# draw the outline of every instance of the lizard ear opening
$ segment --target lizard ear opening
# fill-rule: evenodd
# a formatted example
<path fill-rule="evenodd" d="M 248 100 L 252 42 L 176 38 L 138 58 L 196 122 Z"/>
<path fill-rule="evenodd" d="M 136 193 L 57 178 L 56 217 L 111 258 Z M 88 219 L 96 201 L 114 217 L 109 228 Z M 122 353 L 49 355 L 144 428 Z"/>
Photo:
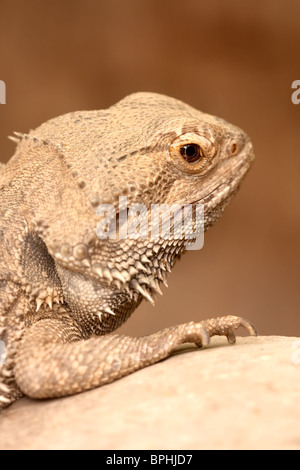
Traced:
<path fill-rule="evenodd" d="M 205 137 L 194 133 L 186 133 L 176 138 L 172 143 L 169 150 L 170 157 L 177 168 L 186 173 L 204 173 L 215 153 L 215 148 L 211 141 Z"/>

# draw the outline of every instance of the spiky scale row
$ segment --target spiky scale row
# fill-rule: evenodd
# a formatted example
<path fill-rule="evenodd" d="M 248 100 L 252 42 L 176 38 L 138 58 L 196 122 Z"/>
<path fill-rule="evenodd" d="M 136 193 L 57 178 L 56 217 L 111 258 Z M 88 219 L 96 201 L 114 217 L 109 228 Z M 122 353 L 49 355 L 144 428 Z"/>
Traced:
<path fill-rule="evenodd" d="M 36 312 L 38 312 L 42 306 L 48 306 L 51 311 L 53 308 L 53 304 L 59 304 L 64 302 L 64 300 L 62 296 L 55 295 L 51 294 L 44 297 L 43 292 L 44 294 L 44 290 L 35 300 L 36 304 Z"/>
<path fill-rule="evenodd" d="M 8 136 L 8 140 L 9 139 L 15 143 L 19 144 L 22 140 L 24 138 L 28 138 L 28 134 L 21 133 L 16 131 L 14 131 L 14 136 Z"/>
<path fill-rule="evenodd" d="M 109 264 L 105 267 L 97 263 L 92 266 L 92 270 L 93 274 L 109 283 L 109 285 L 115 285 L 120 291 L 123 287 L 132 299 L 133 294 L 132 290 L 141 295 L 153 305 L 155 304 L 154 295 L 157 293 L 163 295 L 159 285 L 160 281 L 167 287 L 167 274 L 171 269 L 171 262 L 164 258 L 159 259 L 155 258 L 151 261 L 144 253 L 141 256 L 133 258 L 128 258 L 127 262 L 115 263 L 111 269 Z M 154 245 L 156 248 L 156 253 L 158 253 L 159 245 Z M 103 313 L 101 310 L 100 316 L 100 320 Z M 110 310 L 105 312 L 111 314 Z M 127 266 L 127 271 L 123 268 Z"/>
<path fill-rule="evenodd" d="M 102 321 L 102 315 L 111 315 L 115 316 L 117 314 L 108 306 L 104 306 L 106 307 L 102 307 L 101 310 L 98 314 L 100 320 L 100 324 Z"/>
<path fill-rule="evenodd" d="M 148 290 L 141 286 L 137 280 L 135 279 L 133 279 L 130 284 L 130 285 L 132 288 L 134 290 L 138 292 L 154 306 L 155 302 L 153 298 L 148 291 Z"/>

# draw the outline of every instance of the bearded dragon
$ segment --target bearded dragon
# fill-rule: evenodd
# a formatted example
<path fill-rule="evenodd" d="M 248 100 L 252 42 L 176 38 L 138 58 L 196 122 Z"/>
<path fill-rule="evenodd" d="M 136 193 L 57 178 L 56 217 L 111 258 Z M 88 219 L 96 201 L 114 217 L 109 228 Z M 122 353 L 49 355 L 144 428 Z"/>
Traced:
<path fill-rule="evenodd" d="M 176 99 L 153 93 L 134 93 L 106 110 L 74 112 L 53 119 L 26 134 L 16 133 L 12 139 L 17 143 L 15 154 L 0 170 L 0 337 L 6 344 L 6 362 L 0 366 L 0 406 L 5 407 L 23 394 L 38 399 L 71 395 L 105 384 L 167 357 L 181 343 L 192 342 L 200 346 L 208 344 L 212 335 L 225 335 L 232 344 L 235 340 L 234 330 L 242 325 L 252 335 L 256 334 L 254 327 L 246 320 L 235 316 L 221 317 L 196 323 L 192 322 L 171 327 L 152 335 L 139 338 L 123 336 L 113 333 L 132 313 L 144 299 L 154 303 L 154 297 L 190 241 L 188 237 L 150 238 L 97 237 L 98 207 L 106 203 L 114 208 L 117 219 L 121 216 L 118 201 L 126 196 L 128 204 L 142 204 L 149 210 L 152 204 L 204 205 L 204 230 L 215 223 L 238 188 L 254 159 L 251 141 L 242 130 L 217 117 L 203 113 Z"/>

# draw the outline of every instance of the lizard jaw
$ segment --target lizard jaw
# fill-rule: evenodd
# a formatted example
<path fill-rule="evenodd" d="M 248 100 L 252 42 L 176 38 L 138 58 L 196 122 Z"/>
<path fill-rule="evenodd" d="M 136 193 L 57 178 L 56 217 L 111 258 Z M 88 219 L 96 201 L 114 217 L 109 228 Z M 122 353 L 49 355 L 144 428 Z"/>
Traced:
<path fill-rule="evenodd" d="M 254 155 L 251 142 L 249 140 L 241 153 L 226 160 L 221 162 L 215 169 L 216 175 L 216 179 L 220 181 L 219 172 L 226 172 L 227 168 L 232 169 L 226 177 L 225 180 L 218 184 L 197 202 L 204 205 L 205 221 L 205 230 L 215 223 L 222 213 L 232 198 L 237 192 L 242 181 L 252 165 L 254 159 Z"/>

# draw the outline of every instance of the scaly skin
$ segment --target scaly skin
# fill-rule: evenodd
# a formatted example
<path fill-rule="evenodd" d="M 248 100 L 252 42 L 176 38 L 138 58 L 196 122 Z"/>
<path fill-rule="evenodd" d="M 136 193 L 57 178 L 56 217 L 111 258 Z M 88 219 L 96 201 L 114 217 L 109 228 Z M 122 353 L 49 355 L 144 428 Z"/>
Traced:
<path fill-rule="evenodd" d="M 7 344 L 7 362 L 0 367 L 0 406 L 6 406 L 23 394 L 36 398 L 58 397 L 80 392 L 107 383 L 167 357 L 177 345 L 186 342 L 207 345 L 212 335 L 226 335 L 230 343 L 235 341 L 234 330 L 242 325 L 253 335 L 256 330 L 246 321 L 238 317 L 230 316 L 172 327 L 147 337 L 135 338 L 120 336 L 113 333 L 131 314 L 144 298 L 151 302 L 174 265 L 190 241 L 186 238 L 177 239 L 171 234 L 169 238 L 120 238 L 118 231 L 116 239 L 99 239 L 95 233 L 99 218 L 97 207 L 102 204 L 111 204 L 121 218 L 118 206 L 120 196 L 126 196 L 128 206 L 138 202 L 150 210 L 151 204 L 205 204 L 204 229 L 213 225 L 238 189 L 254 158 L 250 140 L 242 130 L 216 117 L 202 113 L 177 100 L 153 93 L 137 93 L 127 97 L 107 110 L 76 112 L 50 120 L 27 135 L 18 134 L 13 138 L 18 144 L 15 154 L 5 167 L 0 167 L 0 336 Z M 188 227 L 185 237 L 196 227 L 194 219 Z"/>

